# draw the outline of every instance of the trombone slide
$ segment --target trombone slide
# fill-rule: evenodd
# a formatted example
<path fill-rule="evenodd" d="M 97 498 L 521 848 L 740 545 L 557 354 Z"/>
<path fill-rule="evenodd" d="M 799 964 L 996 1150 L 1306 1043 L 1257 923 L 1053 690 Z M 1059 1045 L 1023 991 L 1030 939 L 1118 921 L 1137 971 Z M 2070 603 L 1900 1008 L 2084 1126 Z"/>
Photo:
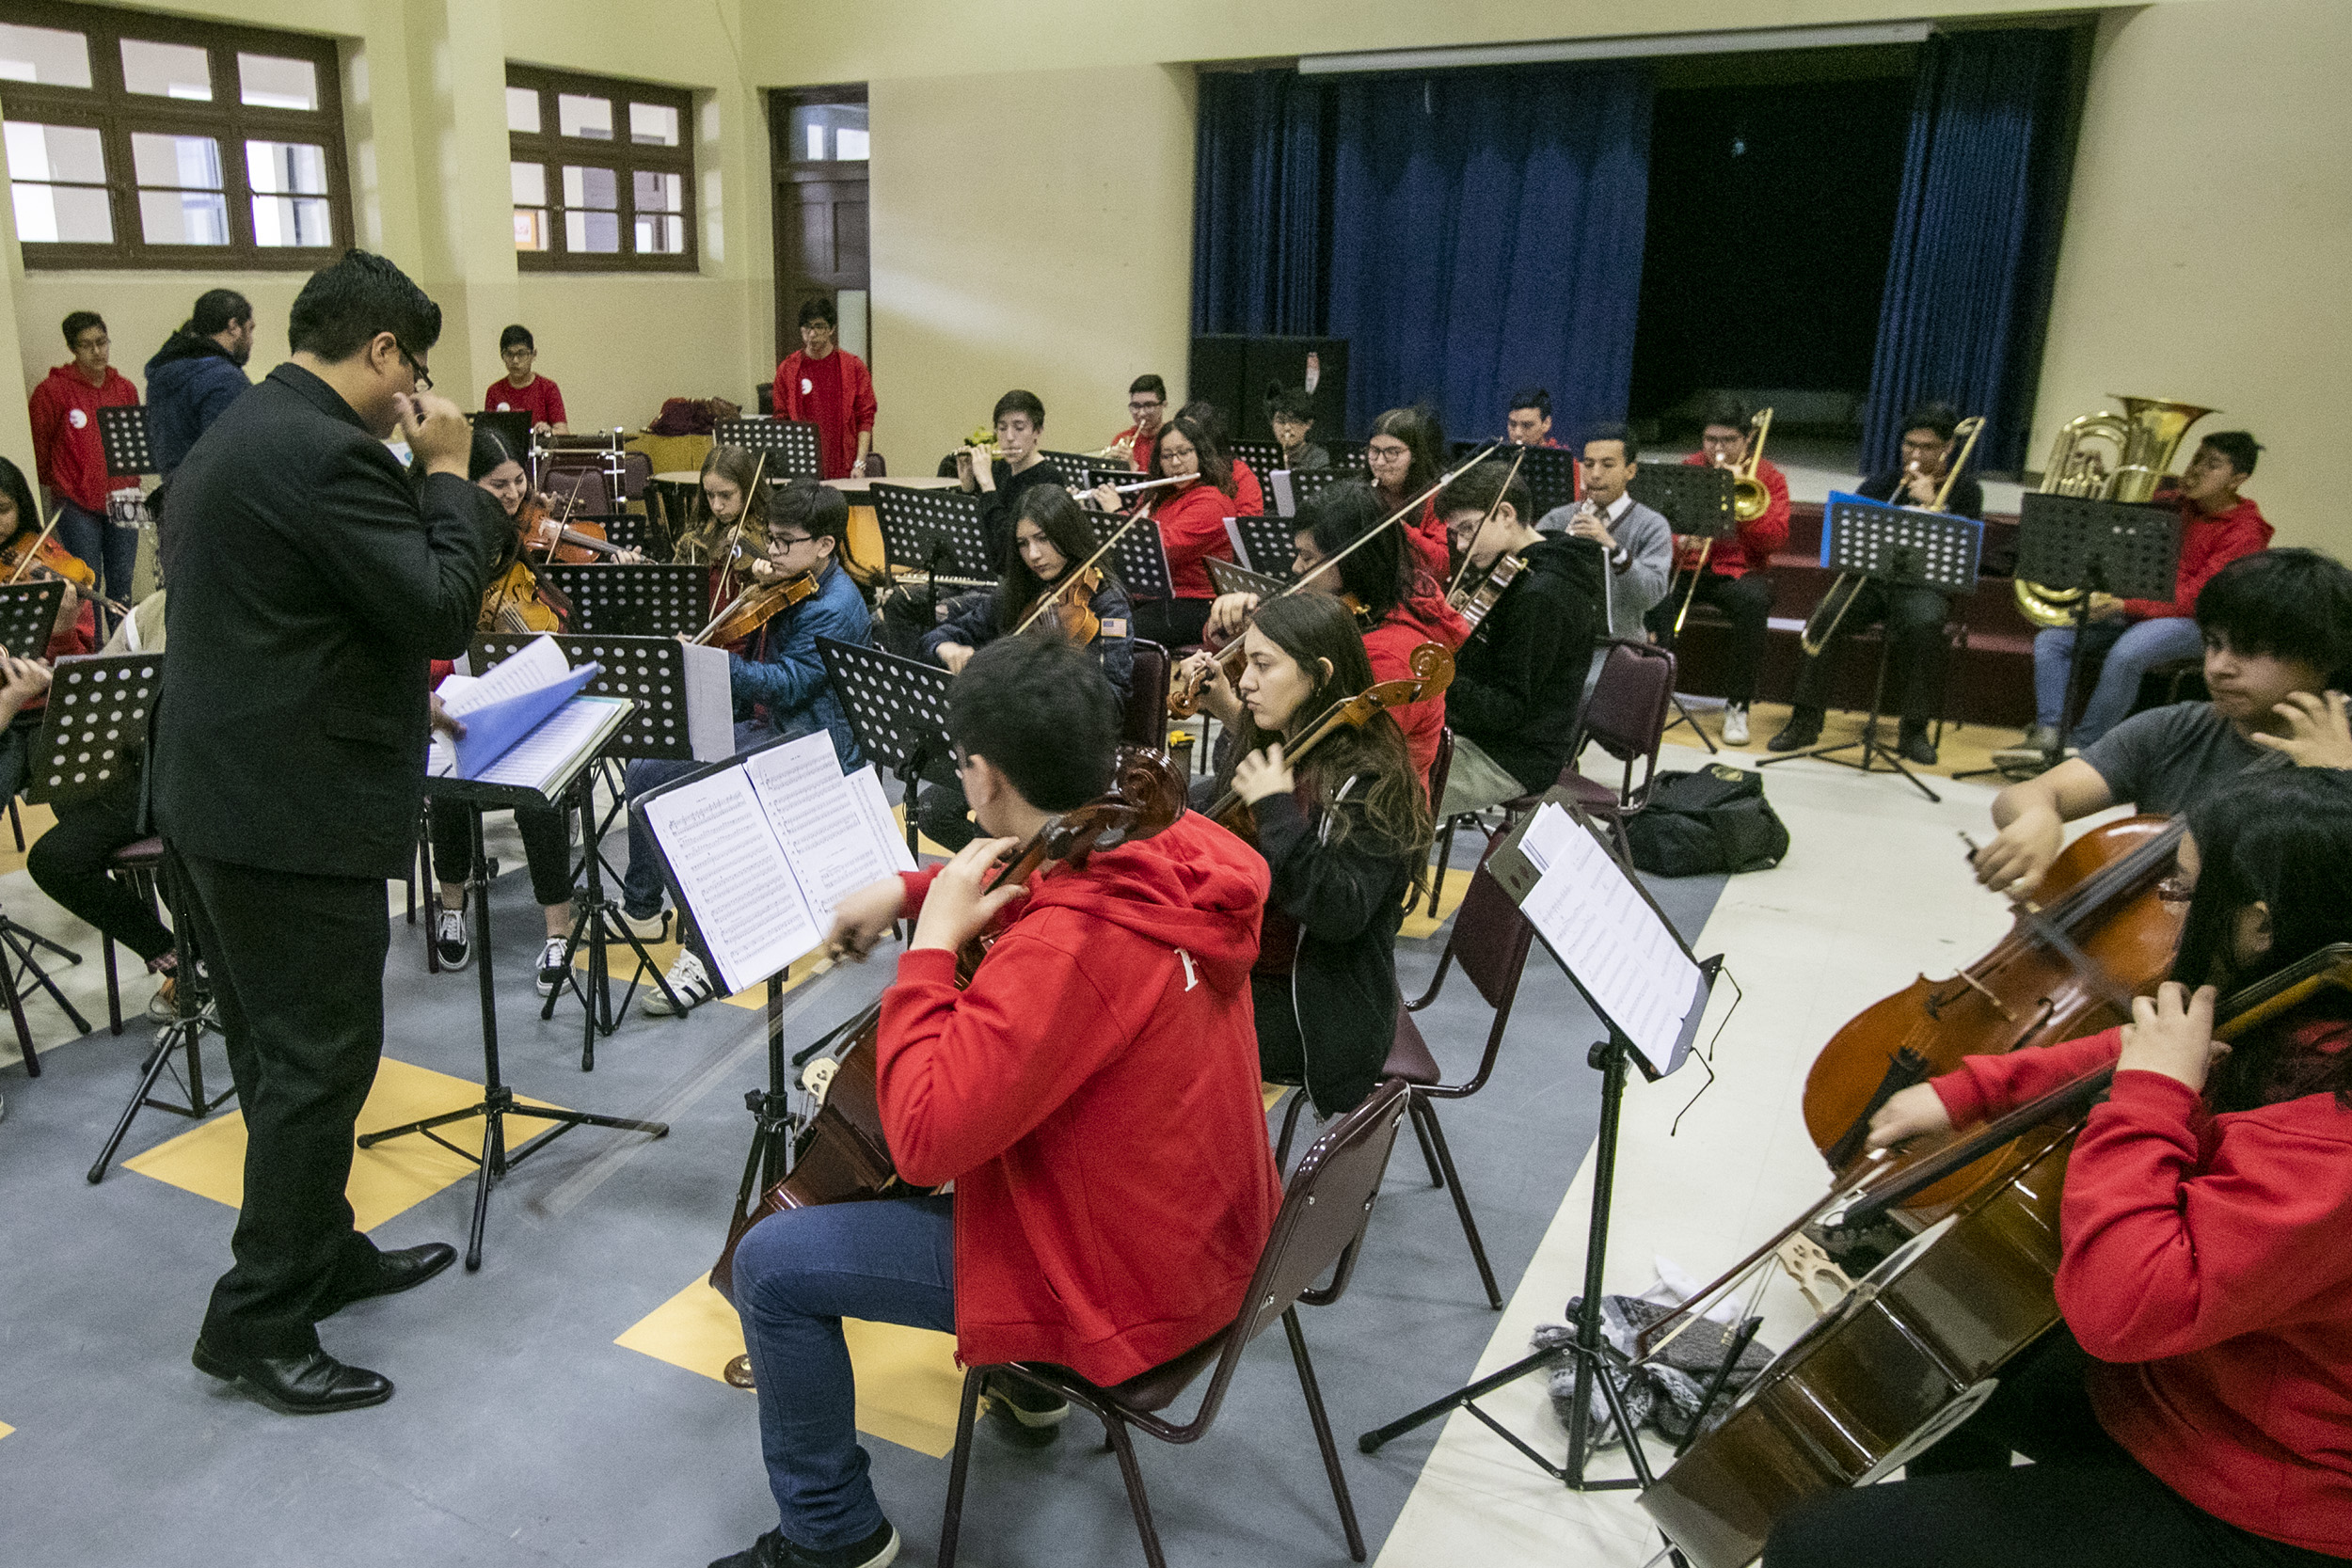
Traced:
<path fill-rule="evenodd" d="M 1704 575 L 1713 542 L 1713 535 L 1702 540 L 1702 547 L 1691 569 L 1691 578 L 1673 624 L 1673 637 L 1678 639 L 1690 610 L 1694 600 L 1697 584 Z"/>

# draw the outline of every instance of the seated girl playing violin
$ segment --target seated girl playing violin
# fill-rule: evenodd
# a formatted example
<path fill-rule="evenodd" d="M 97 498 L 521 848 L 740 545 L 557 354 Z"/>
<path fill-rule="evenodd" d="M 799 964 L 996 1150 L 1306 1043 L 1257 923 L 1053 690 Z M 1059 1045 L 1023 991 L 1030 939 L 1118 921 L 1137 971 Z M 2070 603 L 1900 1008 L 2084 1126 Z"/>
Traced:
<path fill-rule="evenodd" d="M 1959 1070 L 1898 1094 L 1872 1120 L 1873 1147 L 1986 1120 L 2108 1063 L 2117 1068 L 2108 1100 L 2092 1110 L 2066 1165 L 2056 1295 L 2064 1322 L 2004 1369 L 1998 1388 L 1979 1413 L 1909 1465 L 1906 1481 L 1821 1497 L 1782 1519 L 1763 1552 L 1766 1568 L 2062 1563 L 2302 1565 L 2352 1557 L 2352 999 L 2333 985 L 2226 1044 L 2215 1041 L 2217 1000 L 2352 940 L 2352 776 L 2301 769 L 2248 779 L 2190 804 L 2175 885 L 2193 889 L 2172 980 L 2134 1003 L 2132 1024 L 2062 1045 L 1965 1059 Z"/>
<path fill-rule="evenodd" d="M 964 595 L 943 624 L 921 639 L 920 654 L 952 672 L 961 672 L 977 649 L 1032 621 L 1032 634 L 1057 636 L 1091 650 L 1122 704 L 1130 689 L 1134 657 L 1126 593 L 1106 564 L 1098 563 L 1074 584 L 1065 579 L 1101 548 L 1091 523 L 1066 489 L 1050 484 L 1032 487 L 1022 495 L 1014 531 L 1015 556 L 993 594 Z M 919 806 L 922 830 L 951 853 L 973 837 L 966 800 L 952 767 L 944 763 L 930 774 Z M 1040 612 L 1041 600 L 1058 590 L 1053 604 Z"/>
<path fill-rule="evenodd" d="M 1295 768 L 1284 754 L 1335 705 L 1372 687 L 1375 678 L 1352 613 L 1339 598 L 1306 593 L 1267 603 L 1245 636 L 1246 661 L 1236 685 L 1233 761 L 1218 779 L 1254 816 L 1254 841 L 1272 876 L 1258 957 L 1251 979 L 1262 1075 L 1268 1083 L 1303 1084 L 1320 1117 L 1353 1110 L 1374 1087 L 1392 1042 L 1398 999 L 1393 953 L 1407 890 L 1421 885 L 1433 834 L 1427 801 L 1392 714 L 1377 710 L 1362 727 L 1338 726 Z"/>
<path fill-rule="evenodd" d="M 706 457 L 700 469 L 700 503 L 675 544 L 674 562 L 720 567 L 732 559 L 749 564 L 765 556 L 769 519 L 769 495 L 760 455 L 739 447 L 717 446 Z"/>

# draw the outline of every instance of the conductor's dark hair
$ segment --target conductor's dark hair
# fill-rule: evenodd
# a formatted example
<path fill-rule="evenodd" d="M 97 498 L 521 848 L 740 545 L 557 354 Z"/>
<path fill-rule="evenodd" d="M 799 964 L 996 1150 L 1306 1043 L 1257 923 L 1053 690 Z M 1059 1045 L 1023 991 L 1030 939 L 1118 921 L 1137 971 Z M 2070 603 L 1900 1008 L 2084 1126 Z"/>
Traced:
<path fill-rule="evenodd" d="M 1341 592 L 1354 594 L 1373 622 L 1380 622 L 1408 597 L 1416 562 L 1406 551 L 1404 528 L 1392 525 L 1342 561 L 1337 568 Z M 1348 547 L 1382 522 L 1387 513 L 1368 483 L 1335 484 L 1300 502 L 1293 531 L 1308 534 L 1317 552 L 1327 559 Z"/>
<path fill-rule="evenodd" d="M 1701 420 L 1702 427 L 1719 426 L 1738 429 L 1744 434 L 1748 429 L 1754 413 L 1743 400 L 1727 394 L 1718 394 L 1708 399 L 1703 406 Z"/>
<path fill-rule="evenodd" d="M 1622 445 L 1625 461 L 1629 465 L 1639 462 L 1639 443 L 1630 427 L 1623 422 L 1602 422 L 1588 428 L 1583 436 L 1583 444 L 1587 446 L 1596 441 L 1616 441 Z"/>
<path fill-rule="evenodd" d="M 1474 511 L 1483 515 L 1497 506 L 1498 499 L 1512 506 L 1520 524 L 1533 528 L 1534 521 L 1531 490 L 1524 476 L 1513 473 L 1511 463 L 1491 459 L 1482 462 L 1447 487 L 1439 499 L 1439 515 L 1449 517 Z"/>
<path fill-rule="evenodd" d="M 1915 405 L 1904 416 L 1900 430 L 1904 434 L 1922 429 L 1931 431 L 1940 440 L 1948 441 L 1954 438 L 1960 419 L 1958 412 L 1950 404 L 1941 401 L 1928 401 Z"/>
<path fill-rule="evenodd" d="M 535 352 L 535 341 L 530 330 L 522 325 L 516 324 L 506 326 L 501 333 L 499 345 L 501 355 L 514 347 L 519 346 Z"/>
<path fill-rule="evenodd" d="M 15 506 L 15 528 L 40 527 L 40 515 L 24 473 L 15 463 L 0 456 L 0 493 Z"/>
<path fill-rule="evenodd" d="M 1159 398 L 1165 403 L 1168 397 L 1167 387 L 1162 377 L 1155 373 L 1146 373 L 1136 377 L 1130 385 L 1129 395 L 1133 396 L 1139 393 L 1148 393 Z"/>
<path fill-rule="evenodd" d="M 289 344 L 295 353 L 309 353 L 328 363 L 340 363 L 358 354 L 379 333 L 389 332 L 403 349 L 413 355 L 431 348 L 438 340 L 442 324 L 441 309 L 394 263 L 382 257 L 354 247 L 334 263 L 310 276 L 289 311 Z"/>
<path fill-rule="evenodd" d="M 1002 420 L 1009 415 L 1018 413 L 1027 416 L 1033 428 L 1041 431 L 1045 423 L 1045 410 L 1041 401 L 1033 393 L 1024 389 L 1015 388 L 1007 392 L 997 400 L 993 412 L 992 424 Z"/>
<path fill-rule="evenodd" d="M 246 297 L 235 291 L 224 288 L 206 291 L 196 301 L 190 317 L 181 330 L 187 335 L 197 337 L 213 337 L 237 325 L 252 321 L 253 309 Z"/>
<path fill-rule="evenodd" d="M 1169 432 L 1179 434 L 1192 445 L 1198 456 L 1200 470 L 1207 482 L 1230 499 L 1234 493 L 1232 468 L 1214 435 L 1187 414 L 1180 414 L 1174 420 L 1164 422 L 1152 444 L 1146 471 L 1147 477 L 1153 479 L 1164 477 L 1160 454 L 1161 447 Z"/>
<path fill-rule="evenodd" d="M 815 538 L 831 538 L 834 543 L 834 561 L 841 561 L 847 548 L 848 505 L 843 493 L 812 478 L 800 478 L 777 489 L 768 512 L 767 526 L 771 537 L 779 530 L 794 527 Z"/>
<path fill-rule="evenodd" d="M 2215 984 L 2227 993 L 2312 956 L 2330 944 L 2352 942 L 2352 911 L 2342 893 L 2352 874 L 2352 775 L 2323 768 L 2248 775 L 2209 792 L 2186 811 L 2187 827 L 2199 848 L 2200 870 L 2171 975 L 2187 985 Z M 2238 1038 L 2212 1072 L 2206 1094 L 2217 1111 L 2243 1111 L 2316 1093 L 2332 1092 L 2345 1108 L 2352 1108 L 2352 1052 L 2313 1049 L 2297 1041 L 2304 1026 L 2318 1020 L 2346 1018 L 2352 1007 L 2343 993 L 2331 990 Z M 2270 950 L 2247 965 L 2235 962 L 2235 933 L 2241 912 L 2258 902 L 2266 907 L 2271 931 Z"/>
<path fill-rule="evenodd" d="M 1270 389 L 1265 405 L 1268 420 L 1286 419 L 1311 424 L 1315 417 L 1313 399 L 1302 388 L 1278 387 Z"/>
<path fill-rule="evenodd" d="M 94 326 L 106 331 L 106 324 L 97 312 L 87 310 L 77 310 L 68 314 L 62 321 L 63 339 L 70 350 L 78 348 L 78 340 L 82 333 Z"/>
<path fill-rule="evenodd" d="M 1046 812 L 1068 811 L 1101 796 L 1110 787 L 1120 730 L 1120 704 L 1093 655 L 1051 636 L 999 637 L 977 652 L 949 687 L 947 727 L 950 737 L 965 754 L 981 756 L 997 768 L 1029 805 Z"/>
<path fill-rule="evenodd" d="M 2301 659 L 2318 669 L 2328 689 L 2352 690 L 2352 569 L 2313 549 L 2283 546 L 2258 552 L 2229 562 L 2204 584 L 2195 605 L 2195 618 L 2206 643 L 2243 656 Z"/>
<path fill-rule="evenodd" d="M 1548 389 L 1538 387 L 1527 387 L 1512 392 L 1506 409 L 1513 412 L 1522 408 L 1534 408 L 1544 420 L 1551 419 L 1553 411 L 1552 401 Z"/>
<path fill-rule="evenodd" d="M 798 325 L 803 327 L 819 323 L 837 327 L 838 318 L 834 301 L 827 296 L 814 295 L 803 300 L 799 311 Z"/>
<path fill-rule="evenodd" d="M 2202 438 L 2200 445 L 2213 448 L 2230 461 L 2235 470 L 2242 476 L 2252 476 L 2263 448 L 2249 433 L 2243 431 L 2216 432 Z"/>

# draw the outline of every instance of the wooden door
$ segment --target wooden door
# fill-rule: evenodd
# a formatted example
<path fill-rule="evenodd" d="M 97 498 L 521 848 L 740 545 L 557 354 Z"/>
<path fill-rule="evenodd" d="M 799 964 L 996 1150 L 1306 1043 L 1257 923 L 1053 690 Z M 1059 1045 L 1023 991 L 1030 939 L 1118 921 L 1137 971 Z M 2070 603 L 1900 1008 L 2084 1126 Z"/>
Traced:
<path fill-rule="evenodd" d="M 799 348 L 798 315 L 802 302 L 814 293 L 833 295 L 845 317 L 856 302 L 841 303 L 844 292 L 861 295 L 870 287 L 865 86 L 778 90 L 770 94 L 774 203 L 777 359 Z M 861 326 L 843 322 L 844 337 L 856 348 L 865 337 Z"/>

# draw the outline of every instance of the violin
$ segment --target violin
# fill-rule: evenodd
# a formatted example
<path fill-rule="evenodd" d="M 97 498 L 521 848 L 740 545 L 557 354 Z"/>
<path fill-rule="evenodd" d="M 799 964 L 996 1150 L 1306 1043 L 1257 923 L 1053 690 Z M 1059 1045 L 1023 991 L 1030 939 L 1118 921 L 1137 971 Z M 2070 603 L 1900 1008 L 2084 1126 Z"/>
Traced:
<path fill-rule="evenodd" d="M 1101 621 L 1089 606 L 1092 598 L 1101 587 L 1104 577 L 1099 568 L 1089 566 L 1079 572 L 1067 573 L 1062 579 L 1039 596 L 1022 621 L 1024 629 L 1040 619 L 1040 611 L 1052 617 L 1064 640 L 1078 647 L 1092 645 L 1101 632 Z"/>
<path fill-rule="evenodd" d="M 882 1197 L 906 1191 L 895 1169 L 879 1110 L 877 1060 L 879 1001 L 835 1030 L 826 1042 L 845 1037 L 850 1042 L 836 1059 L 819 1056 L 803 1078 L 819 1106 L 797 1138 L 791 1170 L 746 1214 L 740 1203 L 709 1281 L 724 1294 L 730 1289 L 733 1252 L 743 1235 L 767 1215 L 785 1210 Z M 1185 781 L 1163 752 L 1127 746 L 1119 752 L 1112 789 L 1095 801 L 1052 817 L 991 880 L 990 887 L 1027 881 L 1049 863 L 1082 868 L 1093 853 L 1152 837 L 1184 815 Z M 958 952 L 958 986 L 967 987 L 994 943 L 994 936 L 981 932 Z"/>
<path fill-rule="evenodd" d="M 1457 586 L 1448 598 L 1448 604 L 1473 631 L 1508 588 L 1526 568 L 1524 556 L 1511 555 L 1497 560 L 1473 592 Z"/>
<path fill-rule="evenodd" d="M 61 578 L 72 583 L 85 598 L 96 584 L 96 574 L 90 566 L 54 539 L 57 517 L 53 515 L 45 525 L 36 529 L 30 519 L 21 519 L 17 531 L 0 546 L 0 565 L 6 565 L 8 583 L 35 579 Z"/>
<path fill-rule="evenodd" d="M 484 597 L 478 630 L 518 635 L 562 631 L 570 614 L 570 602 L 552 584 L 542 582 L 527 561 L 517 560 L 493 583 Z"/>
<path fill-rule="evenodd" d="M 726 646 L 753 635 L 777 613 L 810 597 L 818 591 L 818 577 L 813 570 L 793 578 L 752 585 L 734 596 L 691 641 L 700 645 Z"/>
<path fill-rule="evenodd" d="M 1208 669 L 1183 671 L 1171 684 L 1168 709 L 1170 719 L 1190 719 L 1199 709 L 1201 693 L 1209 682 Z M 1244 646 L 1248 626 L 1216 652 L 1213 667 L 1229 686 L 1237 680 L 1246 658 Z M 1375 628 L 1369 611 L 1358 595 L 1344 591 L 1336 596 L 1354 617 L 1359 634 Z M 1308 580 L 1320 574 L 1324 568 L 1318 567 Z M 1282 596 L 1297 590 L 1295 585 Z"/>
<path fill-rule="evenodd" d="M 543 562 L 585 563 L 624 554 L 624 547 L 611 543 L 601 523 L 570 524 L 533 501 L 527 501 L 516 516 L 522 550 Z"/>
<path fill-rule="evenodd" d="M 1296 739 L 1284 744 L 1285 762 L 1295 768 L 1332 735 L 1343 729 L 1360 728 L 1378 713 L 1441 694 L 1451 683 L 1454 666 L 1452 651 L 1441 643 L 1428 642 L 1415 646 L 1409 657 L 1410 677 L 1375 682 L 1362 691 L 1336 703 Z M 1203 815 L 1255 843 L 1255 816 L 1234 789 L 1229 787 Z"/>

